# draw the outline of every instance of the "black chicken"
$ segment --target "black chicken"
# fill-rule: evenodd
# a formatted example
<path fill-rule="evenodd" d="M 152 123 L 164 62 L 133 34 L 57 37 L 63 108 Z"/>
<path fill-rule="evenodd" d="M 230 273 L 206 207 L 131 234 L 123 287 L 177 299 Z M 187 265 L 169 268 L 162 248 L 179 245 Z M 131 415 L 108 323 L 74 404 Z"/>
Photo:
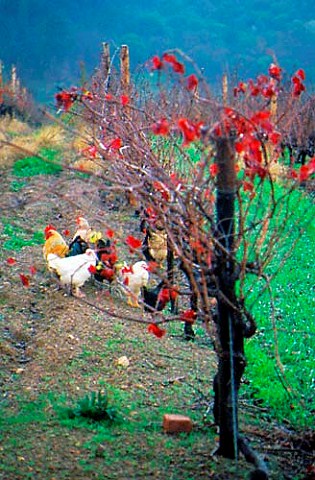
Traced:
<path fill-rule="evenodd" d="M 89 247 L 88 243 L 85 241 L 78 235 L 74 239 L 69 245 L 69 250 L 66 256 L 69 257 L 79 255 L 85 253 L 86 251 Z"/>
<path fill-rule="evenodd" d="M 154 310 L 158 311 L 162 311 L 171 300 L 175 301 L 175 300 L 178 295 L 177 291 L 173 288 L 170 288 L 165 280 L 162 280 L 159 284 L 154 287 L 150 289 L 144 286 L 142 292 L 144 303 L 144 307 L 145 311 L 149 312 L 153 312 Z"/>

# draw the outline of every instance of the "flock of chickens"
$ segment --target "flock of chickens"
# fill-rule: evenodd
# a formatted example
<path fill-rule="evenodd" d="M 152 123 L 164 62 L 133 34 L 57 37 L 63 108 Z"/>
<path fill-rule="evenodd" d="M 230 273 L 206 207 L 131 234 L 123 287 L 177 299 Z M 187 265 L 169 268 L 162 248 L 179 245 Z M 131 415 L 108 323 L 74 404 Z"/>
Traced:
<path fill-rule="evenodd" d="M 148 262 L 141 260 L 130 266 L 118 263 L 118 258 L 115 245 L 109 239 L 104 240 L 100 232 L 93 231 L 85 217 L 80 216 L 76 219 L 77 229 L 71 241 L 67 243 L 63 237 L 52 224 L 45 227 L 45 242 L 43 248 L 43 254 L 48 270 L 58 278 L 60 286 L 66 288 L 69 293 L 77 297 L 84 297 L 85 295 L 80 289 L 92 275 L 98 282 L 106 281 L 110 283 L 116 281 L 120 285 L 127 297 L 127 303 L 133 307 L 139 307 L 139 301 L 146 311 L 162 311 L 170 300 L 175 300 L 177 293 L 174 288 L 169 288 L 163 279 L 155 288 L 148 289 L 150 265 Z"/>

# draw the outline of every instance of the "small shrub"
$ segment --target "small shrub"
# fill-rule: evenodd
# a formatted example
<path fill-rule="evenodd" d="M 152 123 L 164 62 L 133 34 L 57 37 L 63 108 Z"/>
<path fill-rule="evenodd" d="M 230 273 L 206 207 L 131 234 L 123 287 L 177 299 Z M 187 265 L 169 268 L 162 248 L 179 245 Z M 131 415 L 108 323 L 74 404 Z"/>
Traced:
<path fill-rule="evenodd" d="M 117 417 L 117 412 L 115 408 L 109 405 L 108 395 L 103 393 L 99 391 L 97 393 L 93 391 L 89 394 L 85 395 L 82 399 L 79 399 L 76 406 L 72 408 L 70 406 L 66 411 L 66 415 L 71 419 L 78 418 L 82 417 L 96 422 L 100 421 L 104 421 L 113 422 Z"/>

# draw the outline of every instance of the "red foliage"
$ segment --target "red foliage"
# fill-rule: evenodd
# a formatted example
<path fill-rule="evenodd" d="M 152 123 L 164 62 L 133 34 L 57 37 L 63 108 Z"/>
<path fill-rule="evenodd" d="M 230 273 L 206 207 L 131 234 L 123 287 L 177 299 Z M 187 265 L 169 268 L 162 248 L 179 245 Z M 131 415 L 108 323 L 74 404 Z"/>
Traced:
<path fill-rule="evenodd" d="M 151 59 L 152 65 L 152 70 L 161 70 L 163 67 L 163 63 L 160 58 L 156 55 Z"/>
<path fill-rule="evenodd" d="M 122 107 L 123 106 L 125 106 L 129 104 L 130 102 L 130 100 L 128 96 L 126 95 L 121 95 L 120 99 Z"/>
<path fill-rule="evenodd" d="M 193 141 L 199 138 L 200 138 L 200 129 L 203 124 L 202 122 L 195 124 L 191 122 L 186 118 L 179 118 L 178 122 L 177 123 L 180 130 L 183 136 L 183 145 L 187 145 L 191 143 Z"/>
<path fill-rule="evenodd" d="M 29 287 L 30 285 L 29 277 L 21 273 L 19 275 L 22 283 L 24 287 Z"/>
<path fill-rule="evenodd" d="M 296 73 L 292 78 L 292 85 L 293 83 L 292 90 L 292 96 L 295 97 L 295 98 L 300 96 L 303 91 L 305 91 L 305 87 L 303 83 L 301 81 L 305 79 L 305 75 L 303 70 L 301 69 L 296 72 Z"/>
<path fill-rule="evenodd" d="M 168 135 L 170 130 L 170 127 L 168 121 L 164 118 L 163 118 L 154 123 L 151 128 L 154 134 L 159 135 Z"/>
<path fill-rule="evenodd" d="M 119 138 L 115 138 L 109 143 L 108 147 L 109 149 L 118 150 L 122 147 L 122 140 Z"/>
<path fill-rule="evenodd" d="M 154 334 L 157 338 L 161 338 L 166 334 L 166 330 L 165 329 L 161 329 L 158 325 L 151 323 L 153 324 L 149 324 L 148 328 L 148 332 Z"/>
<path fill-rule="evenodd" d="M 30 266 L 29 270 L 31 275 L 35 275 L 37 271 L 36 267 L 34 266 Z"/>
<path fill-rule="evenodd" d="M 156 181 L 154 182 L 153 183 L 153 188 L 161 193 L 162 198 L 167 201 L 170 199 L 170 195 L 169 191 L 165 185 L 162 182 Z"/>
<path fill-rule="evenodd" d="M 192 74 L 186 78 L 186 88 L 190 91 L 195 91 L 198 86 L 198 79 L 196 75 Z"/>
<path fill-rule="evenodd" d="M 16 261 L 17 260 L 12 257 L 10 257 L 6 259 L 7 263 L 7 264 L 11 266 L 17 263 Z"/>
<path fill-rule="evenodd" d="M 115 234 L 113 230 L 111 229 L 107 229 L 105 233 L 108 238 L 113 238 Z"/>
<path fill-rule="evenodd" d="M 269 70 L 268 71 L 270 76 L 278 81 L 282 80 L 281 79 L 281 76 L 282 70 L 279 66 L 273 63 L 269 66 Z"/>
<path fill-rule="evenodd" d="M 197 312 L 191 309 L 188 309 L 180 314 L 180 320 L 184 321 L 184 322 L 193 324 L 195 321 L 197 317 Z"/>
<path fill-rule="evenodd" d="M 211 176 L 214 177 L 218 174 L 219 170 L 219 166 L 215 163 L 214 163 L 209 166 L 209 171 Z"/>
<path fill-rule="evenodd" d="M 140 248 L 142 244 L 142 242 L 141 240 L 130 235 L 130 236 L 127 237 L 125 241 L 130 248 L 132 250 Z"/>

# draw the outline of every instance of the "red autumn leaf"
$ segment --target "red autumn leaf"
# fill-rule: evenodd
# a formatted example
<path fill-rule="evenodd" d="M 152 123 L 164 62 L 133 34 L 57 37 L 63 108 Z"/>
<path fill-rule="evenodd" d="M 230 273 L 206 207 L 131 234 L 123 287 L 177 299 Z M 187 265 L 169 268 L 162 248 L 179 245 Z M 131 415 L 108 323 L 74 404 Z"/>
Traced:
<path fill-rule="evenodd" d="M 302 69 L 298 69 L 295 74 L 295 77 L 296 75 L 299 79 L 304 81 L 306 77 L 305 75 L 305 71 Z"/>
<path fill-rule="evenodd" d="M 178 295 L 178 291 L 173 288 L 171 288 L 170 291 L 170 297 L 172 301 L 175 301 L 177 298 L 179 294 Z"/>
<path fill-rule="evenodd" d="M 306 164 L 301 166 L 299 172 L 299 181 L 302 182 L 306 181 L 311 175 L 315 173 L 315 157 L 314 157 Z"/>
<path fill-rule="evenodd" d="M 30 269 L 30 274 L 33 275 L 35 275 L 37 271 L 36 267 L 34 266 L 30 266 L 29 271 Z"/>
<path fill-rule="evenodd" d="M 219 170 L 218 164 L 214 163 L 209 166 L 209 171 L 211 176 L 214 177 L 218 174 Z"/>
<path fill-rule="evenodd" d="M 101 277 L 105 278 L 107 280 L 112 280 L 114 278 L 115 274 L 115 273 L 114 269 L 110 268 L 103 268 L 100 272 Z"/>
<path fill-rule="evenodd" d="M 282 137 L 280 132 L 277 132 L 275 131 L 269 134 L 269 138 L 272 144 L 275 145 L 276 145 L 280 142 L 281 138 Z"/>
<path fill-rule="evenodd" d="M 293 85 L 292 96 L 294 97 L 298 97 L 304 90 L 305 92 L 305 87 L 300 78 L 301 77 L 295 76 L 293 76 L 292 81 Z"/>
<path fill-rule="evenodd" d="M 193 74 L 190 74 L 186 79 L 186 85 L 188 90 L 191 91 L 195 90 L 197 87 L 199 82 L 197 76 Z"/>
<path fill-rule="evenodd" d="M 180 129 L 182 133 L 184 140 L 183 144 L 186 145 L 193 141 L 200 136 L 197 130 L 195 125 L 190 122 L 187 118 L 180 118 L 178 121 L 178 126 Z"/>
<path fill-rule="evenodd" d="M 148 271 L 153 273 L 154 272 L 158 269 L 159 264 L 157 262 L 153 261 L 150 261 L 149 260 L 147 269 Z"/>
<path fill-rule="evenodd" d="M 162 57 L 163 61 L 173 64 L 173 63 L 177 62 L 177 60 L 175 56 L 175 55 L 167 53 L 164 53 Z"/>
<path fill-rule="evenodd" d="M 169 302 L 171 297 L 170 296 L 170 289 L 168 288 L 162 288 L 158 294 L 158 299 L 157 297 L 158 302 L 160 302 L 165 305 Z"/>
<path fill-rule="evenodd" d="M 164 55 L 163 53 L 162 59 L 166 62 L 171 64 L 174 71 L 175 72 L 180 74 L 184 74 L 185 72 L 185 68 L 183 64 L 178 61 L 175 55 L 167 53 L 165 53 Z"/>
<path fill-rule="evenodd" d="M 170 197 L 169 191 L 165 185 L 161 182 L 157 181 L 154 181 L 153 184 L 153 188 L 161 193 L 162 198 L 167 201 L 171 198 Z"/>
<path fill-rule="evenodd" d="M 12 265 L 16 264 L 16 260 L 12 257 L 8 257 L 10 258 L 6 258 L 8 259 L 6 260 L 8 265 L 12 266 Z"/>
<path fill-rule="evenodd" d="M 95 266 L 94 265 L 90 265 L 88 268 L 88 271 L 92 274 L 98 273 L 97 272 L 97 270 Z"/>
<path fill-rule="evenodd" d="M 278 81 L 282 80 L 281 79 L 281 75 L 282 69 L 277 65 L 273 63 L 270 66 L 268 71 L 270 76 Z"/>
<path fill-rule="evenodd" d="M 158 325 L 151 323 L 153 324 L 149 324 L 148 328 L 148 332 L 154 334 L 157 338 L 161 338 L 166 334 L 166 330 L 165 329 L 161 329 Z"/>
<path fill-rule="evenodd" d="M 164 118 L 163 118 L 154 123 L 151 128 L 154 134 L 159 135 L 168 135 L 170 128 L 168 121 Z"/>
<path fill-rule="evenodd" d="M 142 241 L 141 240 L 136 238 L 132 236 L 128 236 L 125 241 L 126 241 L 127 245 L 132 249 L 136 249 L 142 246 Z"/>
<path fill-rule="evenodd" d="M 126 95 L 121 95 L 120 99 L 122 107 L 123 106 L 125 106 L 129 104 L 130 100 L 128 96 Z"/>
<path fill-rule="evenodd" d="M 30 284 L 29 277 L 21 273 L 19 275 L 22 283 L 24 287 L 29 287 Z"/>
<path fill-rule="evenodd" d="M 251 182 L 245 181 L 243 183 L 243 190 L 246 191 L 252 192 L 254 190 L 254 186 Z"/>
<path fill-rule="evenodd" d="M 119 150 L 122 146 L 122 140 L 119 138 L 115 138 L 117 139 L 114 139 L 109 143 L 108 148 L 114 149 L 115 150 Z"/>
<path fill-rule="evenodd" d="M 173 68 L 174 72 L 181 74 L 184 74 L 185 72 L 185 66 L 180 62 L 177 61 L 173 63 Z"/>
<path fill-rule="evenodd" d="M 180 314 L 180 320 L 184 321 L 184 322 L 193 324 L 195 321 L 197 317 L 197 312 L 191 309 L 188 309 Z"/>
<path fill-rule="evenodd" d="M 112 229 L 107 229 L 106 232 L 106 236 L 109 238 L 113 238 L 115 233 L 114 232 Z"/>
<path fill-rule="evenodd" d="M 160 58 L 157 55 L 152 58 L 152 70 L 161 70 L 163 67 L 163 63 Z"/>

